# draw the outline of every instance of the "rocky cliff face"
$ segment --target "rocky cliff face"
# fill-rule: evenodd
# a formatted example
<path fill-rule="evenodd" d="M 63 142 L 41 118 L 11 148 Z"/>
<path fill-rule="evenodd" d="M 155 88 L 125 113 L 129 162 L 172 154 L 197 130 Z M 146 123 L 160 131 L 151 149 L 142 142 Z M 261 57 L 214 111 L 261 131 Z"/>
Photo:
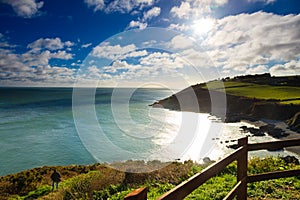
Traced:
<path fill-rule="evenodd" d="M 263 119 L 282 120 L 286 120 L 290 119 L 290 125 L 300 132 L 300 105 L 286 104 L 280 104 L 273 101 L 261 100 L 262 99 L 249 98 L 225 94 L 226 93 L 215 91 L 211 91 L 198 87 L 195 88 L 191 87 L 167 98 L 154 103 L 152 106 L 157 107 L 163 107 L 167 109 L 182 111 L 189 111 L 194 112 L 209 113 L 216 116 L 220 117 L 223 121 L 228 122 L 236 122 L 242 119 L 255 120 Z"/>

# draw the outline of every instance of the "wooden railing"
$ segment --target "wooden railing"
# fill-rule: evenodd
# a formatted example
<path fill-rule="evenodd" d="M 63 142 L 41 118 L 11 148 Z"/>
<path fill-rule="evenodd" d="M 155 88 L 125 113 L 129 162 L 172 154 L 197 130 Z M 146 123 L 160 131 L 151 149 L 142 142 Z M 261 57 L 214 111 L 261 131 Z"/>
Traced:
<path fill-rule="evenodd" d="M 227 195 L 224 199 L 232 199 L 236 196 L 238 200 L 247 200 L 247 183 L 257 182 L 265 180 L 281 178 L 295 176 L 300 176 L 300 169 L 296 170 L 289 170 L 272 172 L 260 174 L 251 175 L 247 175 L 248 165 L 248 151 L 264 150 L 262 149 L 271 150 L 278 149 L 286 147 L 295 146 L 300 146 L 300 139 L 286 140 L 280 141 L 259 143 L 253 144 L 248 144 L 248 138 L 246 137 L 238 140 L 238 148 L 232 153 L 225 158 L 215 163 L 211 166 L 196 174 L 187 180 L 183 182 L 171 190 L 159 197 L 158 200 L 181 200 L 191 193 L 209 179 L 214 176 L 221 172 L 228 165 L 234 161 L 237 161 L 237 183 L 231 191 Z M 124 200 L 147 200 L 147 188 L 139 188 L 126 196 Z"/>

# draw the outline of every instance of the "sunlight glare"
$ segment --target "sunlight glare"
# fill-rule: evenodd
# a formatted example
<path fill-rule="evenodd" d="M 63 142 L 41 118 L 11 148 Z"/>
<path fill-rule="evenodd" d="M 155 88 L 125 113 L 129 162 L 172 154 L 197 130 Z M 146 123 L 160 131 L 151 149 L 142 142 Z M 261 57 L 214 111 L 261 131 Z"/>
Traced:
<path fill-rule="evenodd" d="M 202 18 L 198 20 L 196 20 L 194 21 L 192 26 L 195 34 L 199 35 L 203 35 L 206 34 L 213 28 L 214 22 L 212 19 L 208 18 Z"/>

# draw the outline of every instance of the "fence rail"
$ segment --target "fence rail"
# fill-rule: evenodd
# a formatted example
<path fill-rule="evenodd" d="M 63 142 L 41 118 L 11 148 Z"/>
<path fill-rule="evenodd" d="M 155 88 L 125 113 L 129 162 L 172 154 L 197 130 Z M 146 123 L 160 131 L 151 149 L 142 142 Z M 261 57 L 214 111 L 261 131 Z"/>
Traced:
<path fill-rule="evenodd" d="M 281 178 L 295 176 L 300 176 L 300 170 L 290 170 L 271 172 L 260 174 L 251 175 L 247 175 L 248 165 L 248 151 L 253 151 L 266 149 L 269 150 L 279 149 L 281 148 L 293 146 L 300 146 L 300 139 L 285 140 L 281 141 L 268 142 L 252 144 L 248 144 L 248 138 L 246 137 L 238 140 L 238 144 L 239 148 L 229 155 L 223 159 L 217 162 L 183 182 L 171 190 L 162 195 L 158 200 L 180 200 L 184 198 L 204 183 L 209 179 L 214 176 L 221 172 L 227 166 L 234 161 L 237 161 L 237 183 L 231 191 L 227 195 L 224 199 L 229 200 L 233 199 L 235 196 L 239 200 L 247 200 L 247 183 L 257 182 L 265 180 Z M 139 188 L 126 196 L 124 200 L 147 200 L 147 190 L 144 188 Z"/>

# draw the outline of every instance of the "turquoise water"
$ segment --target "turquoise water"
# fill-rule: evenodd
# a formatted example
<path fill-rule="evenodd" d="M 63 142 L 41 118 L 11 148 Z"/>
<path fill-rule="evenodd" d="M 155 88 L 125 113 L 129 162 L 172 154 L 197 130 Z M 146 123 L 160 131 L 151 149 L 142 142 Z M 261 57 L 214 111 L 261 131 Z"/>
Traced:
<path fill-rule="evenodd" d="M 73 118 L 72 107 L 72 88 L 0 88 L 0 175 L 13 173 L 30 168 L 47 165 L 91 164 L 98 161 L 88 152 L 82 143 L 76 129 Z M 127 144 L 122 148 L 131 148 L 130 142 L 135 142 L 125 138 L 114 121 L 111 110 L 111 100 L 112 89 L 98 89 L 95 96 L 95 105 L 99 122 L 107 135 L 119 145 Z M 170 91 L 158 89 L 140 89 L 132 99 L 129 105 L 136 110 L 134 118 L 141 121 L 150 120 L 143 114 L 149 109 L 148 104 L 152 103 L 157 99 L 163 98 L 169 95 Z M 149 140 L 139 144 L 136 150 L 155 148 L 153 143 Z M 113 161 L 118 160 L 115 158 L 111 158 L 101 161 Z"/>
<path fill-rule="evenodd" d="M 92 164 L 98 162 L 109 162 L 129 160 L 156 160 L 169 161 L 190 159 L 201 162 L 204 157 L 209 157 L 216 160 L 233 151 L 226 147 L 225 140 L 233 140 L 244 136 L 239 127 L 243 125 L 252 126 L 244 122 L 224 124 L 210 115 L 185 112 L 179 112 L 158 108 L 153 108 L 148 105 L 159 99 L 169 96 L 173 92 L 166 89 L 113 89 L 105 88 L 94 91 L 90 89 L 83 90 L 77 97 L 73 96 L 73 89 L 69 88 L 0 88 L 0 175 L 15 173 L 26 169 L 48 165 Z M 264 137 L 251 137 L 249 141 L 256 142 L 273 140 L 270 136 Z M 93 91 L 92 99 L 87 95 L 88 91 Z M 73 105 L 74 98 L 77 100 Z"/>

